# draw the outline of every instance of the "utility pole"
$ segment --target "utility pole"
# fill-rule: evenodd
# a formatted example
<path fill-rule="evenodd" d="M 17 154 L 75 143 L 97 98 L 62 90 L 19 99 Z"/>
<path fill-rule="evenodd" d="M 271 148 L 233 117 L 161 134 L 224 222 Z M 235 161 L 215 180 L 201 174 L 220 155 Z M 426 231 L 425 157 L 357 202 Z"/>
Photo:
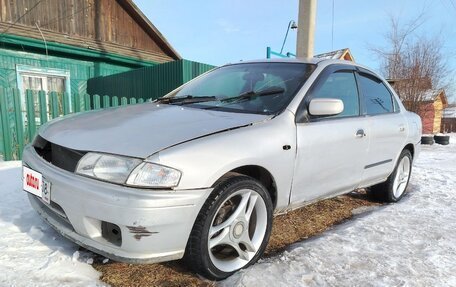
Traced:
<path fill-rule="evenodd" d="M 298 26 L 297 38 L 297 42 L 296 53 L 298 58 L 309 58 L 313 57 L 314 47 L 314 34 L 315 26 L 316 12 L 317 0 L 299 0 Z"/>

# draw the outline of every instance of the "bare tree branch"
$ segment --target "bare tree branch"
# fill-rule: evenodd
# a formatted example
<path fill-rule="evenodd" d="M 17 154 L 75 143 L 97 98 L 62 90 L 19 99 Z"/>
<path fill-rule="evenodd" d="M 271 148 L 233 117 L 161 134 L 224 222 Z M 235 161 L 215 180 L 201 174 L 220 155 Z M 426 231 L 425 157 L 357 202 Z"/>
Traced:
<path fill-rule="evenodd" d="M 381 60 L 381 68 L 382 72 L 386 77 L 395 81 L 394 87 L 400 96 L 404 104 L 408 110 L 418 113 L 423 116 L 431 106 L 426 103 L 432 100 L 432 91 L 442 89 L 446 84 L 442 82 L 448 74 L 449 70 L 442 51 L 443 43 L 442 38 L 437 36 L 432 37 L 417 35 L 417 31 L 425 22 L 424 12 L 423 12 L 406 24 L 400 25 L 398 17 L 390 16 L 390 31 L 386 33 L 385 38 L 387 44 L 386 48 L 371 48 L 370 50 L 378 56 Z"/>

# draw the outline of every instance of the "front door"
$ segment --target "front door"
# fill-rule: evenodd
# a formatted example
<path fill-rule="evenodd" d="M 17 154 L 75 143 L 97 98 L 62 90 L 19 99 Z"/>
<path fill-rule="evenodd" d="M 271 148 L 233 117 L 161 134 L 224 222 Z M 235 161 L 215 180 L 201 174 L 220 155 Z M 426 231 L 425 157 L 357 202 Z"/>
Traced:
<path fill-rule="evenodd" d="M 344 104 L 344 109 L 342 113 L 334 116 L 318 117 L 307 115 L 305 120 L 297 123 L 297 152 L 291 198 L 292 206 L 341 193 L 350 191 L 357 187 L 361 180 L 368 149 L 368 129 L 367 118 L 362 115 L 358 87 L 354 69 L 350 66 L 344 65 L 329 66 L 316 81 L 304 99 L 302 105 L 308 105 L 311 99 L 318 98 L 334 98 L 342 100 Z"/>

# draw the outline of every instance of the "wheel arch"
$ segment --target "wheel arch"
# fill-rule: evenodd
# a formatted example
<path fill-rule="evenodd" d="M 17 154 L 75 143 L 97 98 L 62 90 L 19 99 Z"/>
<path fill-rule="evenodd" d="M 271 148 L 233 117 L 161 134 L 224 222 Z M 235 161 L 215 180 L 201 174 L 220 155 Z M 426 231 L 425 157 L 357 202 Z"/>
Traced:
<path fill-rule="evenodd" d="M 414 158 L 415 152 L 415 148 L 413 144 L 411 143 L 407 144 L 403 149 L 404 150 L 409 150 L 412 156 L 412 160 Z"/>
<path fill-rule="evenodd" d="M 273 205 L 274 209 L 277 205 L 277 185 L 275 180 L 272 174 L 265 168 L 261 166 L 257 165 L 245 165 L 234 168 L 227 172 L 213 183 L 211 187 L 214 187 L 221 182 L 232 176 L 243 175 L 251 177 L 259 181 L 266 189 L 270 195 L 272 200 Z"/>

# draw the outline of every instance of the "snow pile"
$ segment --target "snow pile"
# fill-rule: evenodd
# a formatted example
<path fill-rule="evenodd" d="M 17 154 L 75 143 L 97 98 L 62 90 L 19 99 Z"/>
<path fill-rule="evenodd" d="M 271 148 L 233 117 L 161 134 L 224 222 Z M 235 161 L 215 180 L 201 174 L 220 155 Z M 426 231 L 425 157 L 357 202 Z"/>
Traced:
<path fill-rule="evenodd" d="M 58 234 L 42 220 L 29 204 L 26 194 L 21 187 L 21 162 L 0 162 L 0 169 L 0 286 L 104 286 L 98 279 L 100 274 L 85 262 L 90 261 L 90 253 L 80 254 L 78 247 Z"/>
<path fill-rule="evenodd" d="M 432 146 L 422 146 L 423 150 L 414 167 L 409 192 L 400 203 L 383 206 L 356 219 L 326 232 L 322 236 L 295 244 L 280 256 L 264 260 L 222 282 L 223 286 L 441 286 L 456 286 L 456 134 L 452 134 L 450 145 L 442 146 L 436 144 Z"/>

